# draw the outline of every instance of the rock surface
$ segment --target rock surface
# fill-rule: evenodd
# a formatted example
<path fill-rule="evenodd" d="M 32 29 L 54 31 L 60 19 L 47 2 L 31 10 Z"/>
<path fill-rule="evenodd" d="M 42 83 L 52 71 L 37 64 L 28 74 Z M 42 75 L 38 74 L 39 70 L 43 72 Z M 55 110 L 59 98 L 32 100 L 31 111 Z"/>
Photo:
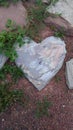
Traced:
<path fill-rule="evenodd" d="M 69 36 L 73 36 L 73 28 L 69 22 L 63 18 L 59 16 L 56 16 L 52 15 L 48 17 L 44 20 L 44 22 L 45 24 L 51 27 L 51 29 L 63 32 L 65 35 Z"/>
<path fill-rule="evenodd" d="M 0 54 L 0 70 L 2 68 L 7 60 L 6 56 Z"/>
<path fill-rule="evenodd" d="M 17 66 L 22 68 L 23 72 L 24 72 L 26 77 L 28 78 L 30 82 L 32 82 L 37 89 L 40 90 L 46 86 L 51 79 L 59 70 L 62 66 L 65 56 L 66 52 L 65 47 L 65 42 L 60 39 L 52 36 L 50 37 L 49 37 L 45 39 L 39 44 L 38 44 L 35 42 L 31 40 L 29 41 L 30 43 L 31 44 L 26 44 L 21 47 L 18 47 L 17 45 L 16 49 L 18 56 L 18 57 L 15 62 Z M 27 43 L 27 41 L 25 42 Z"/>
<path fill-rule="evenodd" d="M 68 86 L 69 89 L 73 89 L 73 59 L 69 60 L 71 61 L 66 62 L 66 82 Z"/>
<path fill-rule="evenodd" d="M 6 28 L 5 27 L 5 26 L 8 19 L 10 19 L 16 22 L 16 24 L 20 25 L 21 26 L 27 25 L 26 24 L 27 22 L 26 21 L 27 13 L 26 15 L 26 10 L 22 4 L 22 2 L 18 2 L 18 3 L 14 5 L 12 4 L 8 7 L 4 8 L 6 7 L 0 7 L 0 31 Z"/>
<path fill-rule="evenodd" d="M 51 2 L 50 0 L 42 0 L 42 2 L 49 5 Z"/>
<path fill-rule="evenodd" d="M 73 1 L 71 0 L 60 0 L 53 6 L 54 5 L 51 6 L 50 4 L 50 7 L 48 9 L 49 12 L 54 13 L 61 14 L 61 16 L 69 22 L 72 26 L 73 28 Z"/>

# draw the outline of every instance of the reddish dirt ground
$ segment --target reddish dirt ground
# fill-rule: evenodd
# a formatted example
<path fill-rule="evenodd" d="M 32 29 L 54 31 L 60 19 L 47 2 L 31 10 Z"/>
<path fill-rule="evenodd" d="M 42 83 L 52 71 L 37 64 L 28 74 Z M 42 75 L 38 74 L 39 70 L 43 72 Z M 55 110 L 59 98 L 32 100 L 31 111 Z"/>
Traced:
<path fill-rule="evenodd" d="M 65 65 L 66 61 L 70 60 L 73 56 L 73 37 L 67 37 L 65 36 L 64 38 L 66 45 L 67 52 L 65 60 L 63 65 L 61 69 L 57 74 L 50 82 L 42 91 L 38 91 L 28 80 L 24 78 L 19 80 L 17 85 L 14 86 L 14 88 L 21 89 L 29 96 L 29 100 L 27 106 L 25 107 L 22 106 L 17 103 L 12 106 L 7 110 L 4 112 L 0 114 L 0 130 L 73 130 L 73 90 L 69 90 L 66 84 L 65 71 L 66 66 Z M 36 103 L 38 100 L 42 100 L 46 95 L 48 100 L 48 101 L 52 102 L 52 105 L 49 110 L 48 108 L 49 116 L 47 117 L 48 116 L 44 116 L 41 118 L 36 118 L 35 113 L 36 107 Z M 44 33 L 41 33 L 42 38 L 44 38 L 53 34 L 53 32 L 47 27 L 46 27 L 43 32 Z"/>

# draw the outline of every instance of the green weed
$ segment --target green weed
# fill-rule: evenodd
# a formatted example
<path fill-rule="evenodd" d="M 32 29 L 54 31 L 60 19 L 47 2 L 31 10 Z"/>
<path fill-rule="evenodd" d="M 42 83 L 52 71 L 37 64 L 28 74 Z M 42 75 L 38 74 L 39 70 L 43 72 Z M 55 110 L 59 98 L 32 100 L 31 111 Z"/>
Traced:
<path fill-rule="evenodd" d="M 14 26 L 14 22 L 13 22 L 9 20 L 8 20 L 6 25 L 8 28 L 8 30 L 4 30 L 1 32 L 0 33 L 0 54 L 2 54 L 2 53 L 6 55 L 4 56 L 7 56 L 10 60 L 11 61 L 15 61 L 15 60 L 17 56 L 17 54 L 14 46 L 16 42 L 17 43 L 18 43 L 20 47 L 23 43 L 24 44 L 23 40 L 22 39 L 25 33 L 25 30 L 23 29 L 19 26 Z"/>
<path fill-rule="evenodd" d="M 61 80 L 61 77 L 59 76 L 55 76 L 55 80 L 58 84 Z"/>
<path fill-rule="evenodd" d="M 0 71 L 0 80 L 2 80 L 6 79 L 7 74 L 11 75 L 12 80 L 16 82 L 17 80 L 23 77 L 24 77 L 24 75 L 21 69 L 22 68 L 19 68 L 15 65 L 13 63 L 9 64 L 8 63 L 4 65 L 4 66 Z"/>
<path fill-rule="evenodd" d="M 57 37 L 63 38 L 64 36 L 64 31 L 55 31 L 54 36 Z"/>
<path fill-rule="evenodd" d="M 3 6 L 8 7 L 11 2 L 14 4 L 18 2 L 20 0 L 0 0 L 0 6 Z"/>
<path fill-rule="evenodd" d="M 43 101 L 38 101 L 37 103 L 36 110 L 36 114 L 35 112 L 37 118 L 38 117 L 39 118 L 45 116 L 43 115 L 48 116 L 49 115 L 48 110 L 52 104 L 50 104 L 52 103 L 48 101 L 47 98 L 44 98 Z"/>
<path fill-rule="evenodd" d="M 36 6 L 32 7 L 27 9 L 28 16 L 27 20 L 28 18 L 28 24 L 26 28 L 26 34 L 32 38 L 33 38 L 39 35 L 39 31 L 44 27 L 43 25 L 43 21 L 47 16 L 48 15 L 46 11 L 46 6 L 44 5 L 43 4 L 41 0 L 37 0 L 36 2 Z"/>
<path fill-rule="evenodd" d="M 2 112 L 3 111 L 15 102 L 22 102 L 22 97 L 23 99 L 24 95 L 22 91 L 23 90 L 10 90 L 10 84 L 6 84 L 2 83 L 4 84 L 0 84 L 0 112 Z"/>

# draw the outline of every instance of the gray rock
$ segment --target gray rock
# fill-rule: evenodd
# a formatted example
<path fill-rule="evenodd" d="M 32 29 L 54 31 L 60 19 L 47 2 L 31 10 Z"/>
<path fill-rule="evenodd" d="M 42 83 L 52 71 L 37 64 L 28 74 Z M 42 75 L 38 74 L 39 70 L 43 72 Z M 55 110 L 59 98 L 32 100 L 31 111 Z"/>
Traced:
<path fill-rule="evenodd" d="M 52 14 L 50 15 L 52 16 L 47 17 L 44 21 L 44 23 L 55 31 L 59 31 L 63 33 L 68 36 L 73 36 L 73 28 L 69 22 L 60 16 L 56 16 Z"/>
<path fill-rule="evenodd" d="M 26 10 L 22 4 L 23 3 L 19 1 L 16 5 L 12 4 L 8 7 L 7 8 L 3 7 L 0 7 L 0 31 L 2 31 L 2 30 L 7 28 L 5 26 L 8 19 L 12 19 L 11 20 L 16 22 L 16 24 L 22 26 L 22 27 L 26 25 L 27 23 L 27 19 L 26 21 L 27 17 L 27 13 Z"/>
<path fill-rule="evenodd" d="M 69 22 L 72 26 L 73 28 L 73 1 L 71 0 L 60 0 L 54 5 L 50 6 L 47 10 L 52 13 L 61 14 L 61 16 Z"/>
<path fill-rule="evenodd" d="M 2 68 L 7 60 L 6 56 L 0 54 L 0 70 Z"/>
<path fill-rule="evenodd" d="M 39 44 L 38 44 L 35 42 L 31 40 L 30 39 L 30 44 L 26 44 L 21 47 L 18 47 L 17 45 L 16 49 L 18 56 L 18 57 L 15 62 L 17 66 L 22 68 L 23 72 L 24 72 L 26 77 L 28 78 L 30 82 L 32 82 L 37 89 L 40 90 L 45 87 L 54 76 L 59 70 L 62 66 L 65 56 L 66 52 L 65 48 L 65 44 L 64 41 L 63 41 L 59 38 L 57 38 L 52 36 L 50 37 L 49 37 L 45 39 Z"/>
<path fill-rule="evenodd" d="M 69 89 L 73 89 L 73 59 L 69 60 L 71 61 L 66 62 L 66 82 L 68 86 Z"/>

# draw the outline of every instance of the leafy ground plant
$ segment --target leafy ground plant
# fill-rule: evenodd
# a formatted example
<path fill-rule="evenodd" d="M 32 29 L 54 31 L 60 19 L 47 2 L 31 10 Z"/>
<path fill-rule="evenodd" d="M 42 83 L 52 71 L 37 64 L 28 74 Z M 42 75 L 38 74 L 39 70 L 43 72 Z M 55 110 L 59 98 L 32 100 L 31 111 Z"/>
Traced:
<path fill-rule="evenodd" d="M 54 36 L 57 37 L 63 38 L 65 34 L 64 35 L 64 31 L 55 31 Z"/>
<path fill-rule="evenodd" d="M 23 99 L 24 95 L 22 91 L 23 90 L 10 90 L 10 84 L 8 84 L 2 83 L 4 84 L 0 84 L 0 112 L 2 112 L 3 111 L 15 102 L 18 101 L 18 102 L 22 102 L 22 97 Z"/>
<path fill-rule="evenodd" d="M 48 109 L 49 109 L 52 104 L 51 105 L 51 101 L 50 103 L 47 98 L 44 98 L 43 101 L 38 101 L 36 107 L 36 113 L 35 113 L 37 118 L 43 117 L 44 115 L 47 116 L 49 115 Z"/>
<path fill-rule="evenodd" d="M 59 76 L 55 76 L 55 80 L 58 84 L 61 80 L 62 81 L 61 77 Z"/>
<path fill-rule="evenodd" d="M 14 4 L 20 0 L 0 0 L 0 6 L 7 6 L 5 7 L 9 6 L 10 2 L 14 3 Z"/>
<path fill-rule="evenodd" d="M 14 63 L 8 63 L 10 64 L 6 63 L 2 69 L 0 71 L 0 80 L 5 80 L 8 74 L 9 74 L 14 82 L 15 82 L 19 79 L 23 77 L 24 77 L 24 75 L 21 69 L 17 67 Z"/>
<path fill-rule="evenodd" d="M 27 20 L 28 18 L 28 24 L 26 28 L 27 35 L 34 39 L 34 37 L 38 36 L 39 32 L 43 27 L 43 21 L 47 16 L 48 15 L 46 11 L 46 5 L 43 5 L 42 1 L 41 0 L 37 0 L 36 3 L 37 4 L 33 7 L 27 9 L 28 16 Z"/>
<path fill-rule="evenodd" d="M 15 23 L 13 21 L 9 20 L 8 19 L 6 26 L 7 26 L 7 30 L 2 30 L 4 31 L 0 32 L 0 54 L 2 54 L 2 53 L 10 59 L 10 61 L 14 61 L 17 56 L 17 54 L 14 46 L 16 42 L 17 43 L 18 43 L 20 47 L 23 43 L 24 44 L 23 40 L 22 39 L 25 33 L 25 30 L 23 29 L 19 26 L 15 25 Z"/>

